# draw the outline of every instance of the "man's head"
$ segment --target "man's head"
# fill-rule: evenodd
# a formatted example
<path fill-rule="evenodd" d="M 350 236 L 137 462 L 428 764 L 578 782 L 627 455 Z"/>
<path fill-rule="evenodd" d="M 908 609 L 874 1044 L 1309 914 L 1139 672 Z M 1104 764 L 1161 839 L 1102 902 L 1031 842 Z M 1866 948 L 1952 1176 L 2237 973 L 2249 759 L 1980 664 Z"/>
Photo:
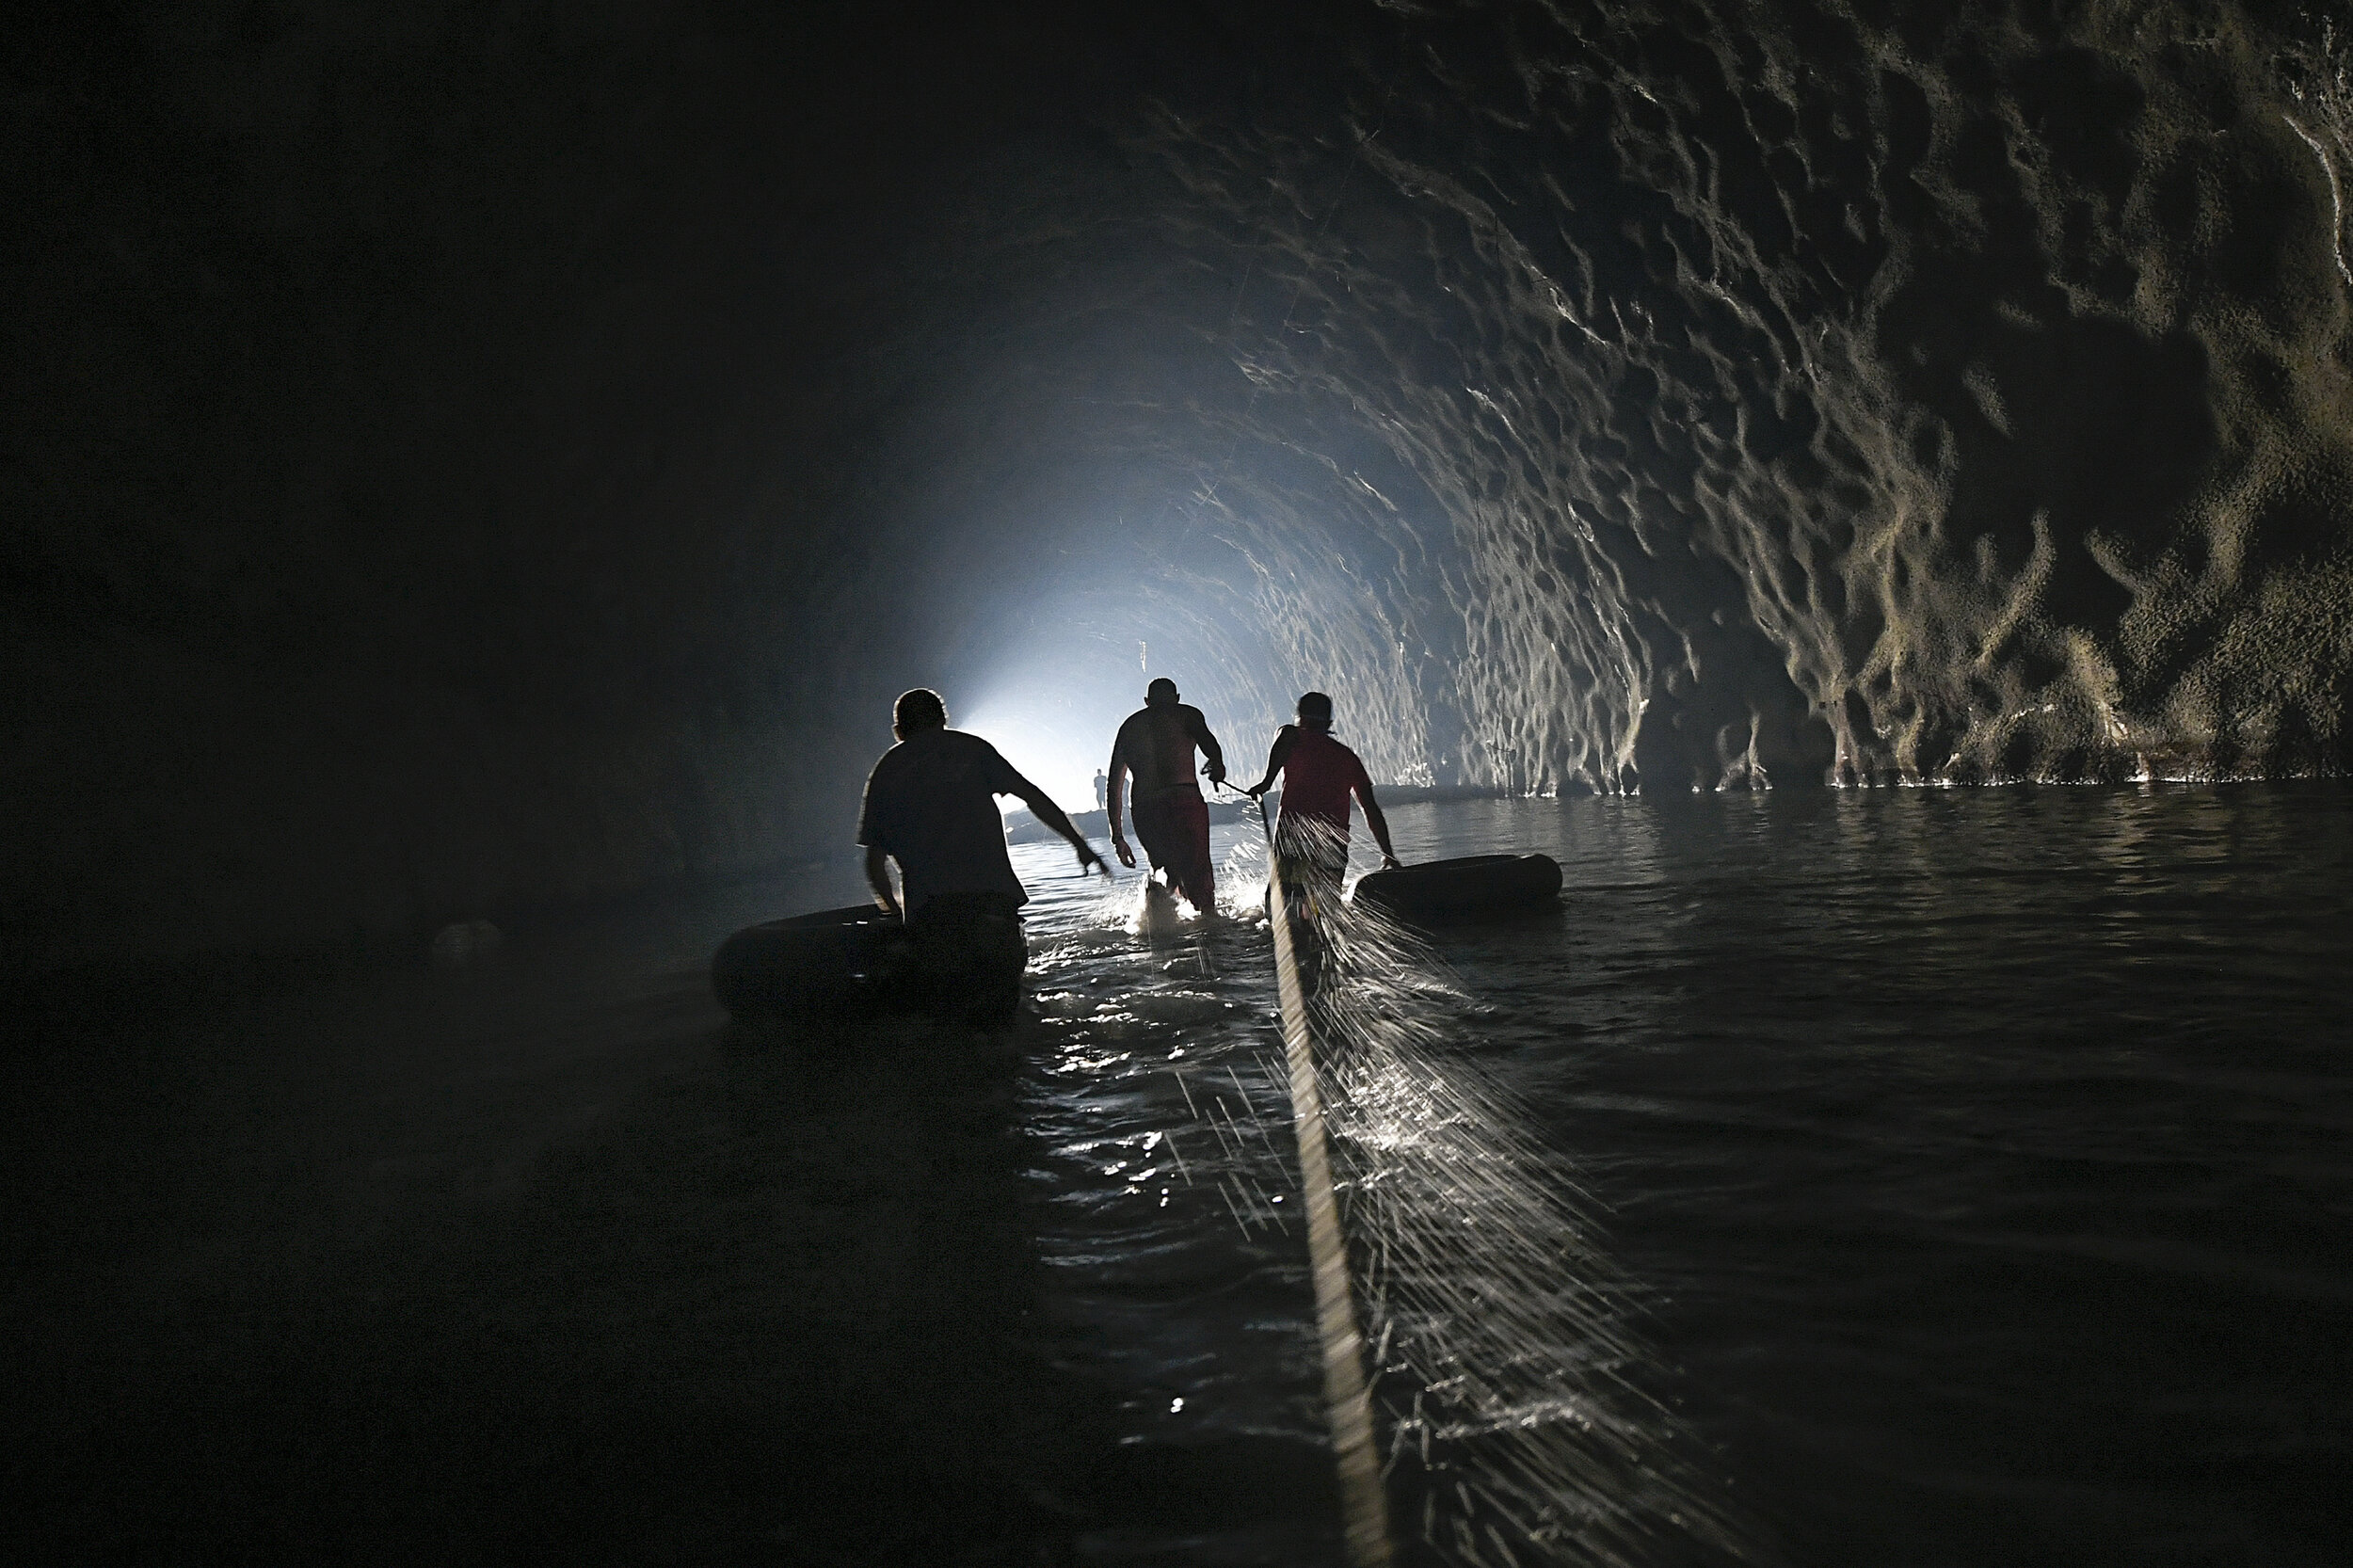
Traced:
<path fill-rule="evenodd" d="M 1333 721 L 1333 700 L 1327 694 L 1311 691 L 1301 696 L 1296 702 L 1296 712 L 1300 724 L 1305 728 L 1318 730 L 1329 730 Z"/>
<path fill-rule="evenodd" d="M 1148 683 L 1145 698 L 1147 705 L 1156 707 L 1177 704 L 1179 697 L 1178 689 L 1172 680 L 1164 677 L 1156 679 Z"/>
<path fill-rule="evenodd" d="M 902 741 L 924 729 L 943 728 L 947 721 L 944 701 L 936 692 L 922 687 L 904 692 L 894 704 L 894 735 Z"/>

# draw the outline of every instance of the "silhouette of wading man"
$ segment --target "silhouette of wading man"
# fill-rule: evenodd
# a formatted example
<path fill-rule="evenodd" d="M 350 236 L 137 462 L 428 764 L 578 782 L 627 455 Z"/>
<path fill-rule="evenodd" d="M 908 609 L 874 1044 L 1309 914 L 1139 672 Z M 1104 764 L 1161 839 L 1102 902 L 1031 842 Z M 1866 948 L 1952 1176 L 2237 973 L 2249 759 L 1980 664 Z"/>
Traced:
<path fill-rule="evenodd" d="M 1110 870 L 1057 805 L 978 735 L 948 728 L 945 704 L 936 691 L 916 688 L 899 696 L 894 708 L 895 744 L 876 763 L 867 783 L 857 833 L 869 885 L 880 908 L 901 914 L 916 942 L 924 984 L 937 1006 L 983 1017 L 1005 1016 L 1017 1008 L 1027 952 L 1019 910 L 1029 895 L 1010 865 L 1005 829 L 994 797 L 1016 795 L 1045 824 L 1075 846 L 1080 869 Z M 901 886 L 894 895 L 888 868 L 896 863 Z"/>
<path fill-rule="evenodd" d="M 1122 785 L 1133 775 L 1132 813 L 1136 831 L 1155 872 L 1164 872 L 1170 885 L 1200 914 L 1215 909 L 1207 806 L 1193 769 L 1196 747 L 1207 759 L 1201 771 L 1216 784 L 1226 776 L 1221 749 L 1199 709 L 1181 703 L 1174 681 L 1162 677 L 1148 683 L 1145 707 L 1130 715 L 1118 730 L 1109 764 L 1105 806 L 1112 844 L 1123 866 L 1133 867 L 1137 861 L 1122 831 Z"/>
<path fill-rule="evenodd" d="M 1386 869 L 1398 866 L 1386 824 L 1363 764 L 1353 750 L 1331 737 L 1334 705 L 1329 695 L 1311 691 L 1299 697 L 1296 706 L 1297 724 L 1282 726 L 1270 751 L 1265 776 L 1245 792 L 1255 798 L 1264 795 L 1279 775 L 1283 781 L 1280 812 L 1274 835 L 1274 854 L 1285 882 L 1311 900 L 1325 892 L 1337 893 L 1348 864 L 1351 796 L 1361 806 Z"/>

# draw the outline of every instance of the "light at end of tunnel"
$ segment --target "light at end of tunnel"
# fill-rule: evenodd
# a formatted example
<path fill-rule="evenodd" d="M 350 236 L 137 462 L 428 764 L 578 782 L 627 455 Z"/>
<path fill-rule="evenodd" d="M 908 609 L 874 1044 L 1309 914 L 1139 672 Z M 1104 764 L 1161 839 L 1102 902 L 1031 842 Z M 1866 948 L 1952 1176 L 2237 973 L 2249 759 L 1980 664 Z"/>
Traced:
<path fill-rule="evenodd" d="M 1095 777 L 1107 764 L 1122 712 L 1082 715 L 1065 703 L 1051 698 L 1031 702 L 1012 696 L 983 699 L 964 713 L 951 715 L 953 726 L 989 740 L 1005 759 L 1064 808 L 1073 814 L 1096 809 Z M 1000 808 L 1008 814 L 1024 808 L 1017 800 L 1000 798 Z"/>

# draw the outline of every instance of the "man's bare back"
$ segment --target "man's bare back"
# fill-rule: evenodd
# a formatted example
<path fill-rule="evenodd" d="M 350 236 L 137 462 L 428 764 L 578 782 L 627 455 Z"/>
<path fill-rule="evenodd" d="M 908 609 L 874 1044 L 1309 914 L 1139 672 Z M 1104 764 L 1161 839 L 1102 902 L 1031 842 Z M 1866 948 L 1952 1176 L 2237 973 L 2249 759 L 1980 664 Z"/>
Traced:
<path fill-rule="evenodd" d="M 1134 793 L 1139 798 L 1177 789 L 1198 788 L 1193 764 L 1196 747 L 1215 764 L 1215 775 L 1223 772 L 1221 751 L 1199 709 L 1189 705 L 1171 703 L 1145 707 L 1130 715 L 1122 725 L 1113 747 L 1114 772 L 1122 761 L 1132 777 Z"/>
<path fill-rule="evenodd" d="M 1145 707 L 1129 716 L 1119 728 L 1108 768 L 1106 810 L 1114 851 L 1125 866 L 1136 863 L 1121 829 L 1123 784 L 1131 776 L 1134 824 L 1155 867 L 1203 914 L 1214 910 L 1214 875 L 1209 855 L 1209 820 L 1193 765 L 1196 748 L 1206 756 L 1205 773 L 1216 783 L 1226 776 L 1222 752 L 1200 710 L 1181 703 L 1174 682 L 1162 678 L 1150 683 Z"/>

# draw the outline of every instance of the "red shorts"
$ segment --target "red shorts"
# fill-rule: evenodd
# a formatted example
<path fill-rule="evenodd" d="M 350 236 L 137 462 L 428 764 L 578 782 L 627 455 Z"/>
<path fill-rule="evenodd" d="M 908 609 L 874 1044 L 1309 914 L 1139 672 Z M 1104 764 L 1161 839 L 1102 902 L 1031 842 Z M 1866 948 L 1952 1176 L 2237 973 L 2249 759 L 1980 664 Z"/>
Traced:
<path fill-rule="evenodd" d="M 1132 801 L 1134 830 L 1155 870 L 1165 870 L 1173 887 L 1200 913 L 1214 910 L 1214 889 L 1207 805 L 1196 788 Z"/>

